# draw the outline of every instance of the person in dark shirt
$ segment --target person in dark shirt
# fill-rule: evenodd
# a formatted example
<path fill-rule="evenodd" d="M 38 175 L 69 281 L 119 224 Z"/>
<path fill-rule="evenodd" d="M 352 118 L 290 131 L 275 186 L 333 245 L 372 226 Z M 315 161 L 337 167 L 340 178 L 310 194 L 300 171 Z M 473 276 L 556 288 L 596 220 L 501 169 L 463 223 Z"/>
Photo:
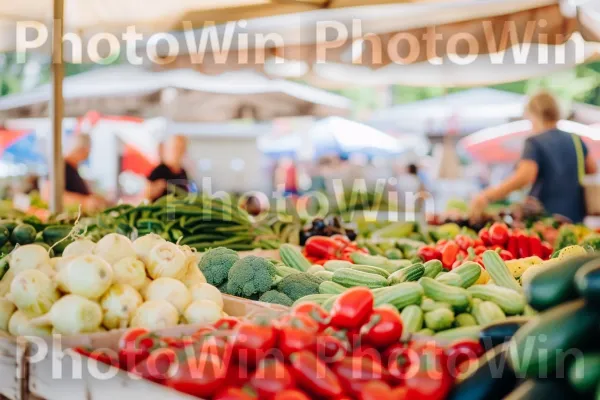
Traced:
<path fill-rule="evenodd" d="M 532 135 L 526 141 L 523 153 L 514 173 L 498 186 L 488 188 L 474 198 L 471 205 L 471 211 L 474 218 L 479 217 L 489 202 L 500 200 L 507 196 L 512 192 L 532 184 L 530 195 L 539 201 L 547 212 L 564 216 L 575 222 L 581 222 L 585 216 L 585 205 L 583 191 L 579 178 L 578 160 L 575 144 L 577 140 L 581 143 L 585 173 L 596 174 L 597 166 L 584 144 L 578 136 L 559 130 L 556 125 L 560 118 L 560 109 L 556 100 L 550 93 L 542 92 L 532 97 L 526 107 L 525 116 L 532 124 Z"/>
<path fill-rule="evenodd" d="M 182 164 L 187 148 L 187 141 L 185 137 L 180 135 L 176 135 L 169 138 L 165 143 L 161 144 L 160 150 L 161 162 L 148 176 L 144 196 L 148 200 L 153 201 L 169 193 L 167 184 L 172 184 L 186 191 L 188 190 L 188 176 Z"/>

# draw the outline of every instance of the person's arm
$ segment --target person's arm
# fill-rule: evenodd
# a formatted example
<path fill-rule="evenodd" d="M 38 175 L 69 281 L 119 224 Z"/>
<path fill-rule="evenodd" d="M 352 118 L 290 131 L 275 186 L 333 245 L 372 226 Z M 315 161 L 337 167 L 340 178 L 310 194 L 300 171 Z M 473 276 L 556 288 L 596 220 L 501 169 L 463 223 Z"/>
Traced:
<path fill-rule="evenodd" d="M 594 160 L 587 147 L 587 146 L 583 140 L 581 141 L 585 160 L 585 166 L 584 164 L 586 174 L 596 174 L 598 170 L 596 161 Z"/>
<path fill-rule="evenodd" d="M 504 199 L 504 198 L 514 191 L 519 190 L 533 183 L 537 177 L 538 171 L 538 163 L 529 159 L 522 159 L 519 163 L 514 173 L 497 186 L 488 188 L 481 193 L 487 198 L 488 202 L 492 202 Z"/>
<path fill-rule="evenodd" d="M 84 209 L 94 208 L 101 203 L 103 203 L 103 199 L 97 198 L 93 195 L 86 195 L 74 192 L 66 191 L 66 189 L 63 193 L 63 201 L 65 205 L 76 205 L 81 204 Z M 48 202 L 50 197 L 50 182 L 47 180 L 43 182 L 40 192 L 41 197 L 44 201 Z"/>
<path fill-rule="evenodd" d="M 144 191 L 144 195 L 143 195 L 145 199 L 152 200 L 158 198 L 164 191 L 167 185 L 166 180 L 162 179 L 152 181 L 147 179 Z"/>

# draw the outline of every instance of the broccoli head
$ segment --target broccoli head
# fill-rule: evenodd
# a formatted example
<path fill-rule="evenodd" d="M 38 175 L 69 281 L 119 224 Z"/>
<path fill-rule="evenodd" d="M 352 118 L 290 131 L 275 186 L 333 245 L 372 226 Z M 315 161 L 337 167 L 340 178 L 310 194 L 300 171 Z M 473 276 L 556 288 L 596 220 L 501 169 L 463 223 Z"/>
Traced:
<path fill-rule="evenodd" d="M 275 268 L 271 262 L 263 258 L 255 256 L 248 256 L 235 262 L 229 271 L 228 275 L 227 292 L 230 294 L 243 297 L 250 297 L 254 295 L 259 295 L 271 289 L 276 273 Z"/>
<path fill-rule="evenodd" d="M 292 306 L 293 302 L 291 298 L 289 298 L 286 294 L 279 292 L 275 290 L 270 290 L 261 295 L 258 301 L 286 306 Z"/>
<path fill-rule="evenodd" d="M 319 278 L 307 273 L 299 273 L 286 276 L 281 280 L 277 286 L 277 289 L 295 301 L 302 297 L 313 294 L 319 293 L 319 285 L 323 281 Z"/>
<path fill-rule="evenodd" d="M 232 267 L 235 262 L 239 260 L 239 256 L 236 251 L 223 247 L 219 247 L 208 250 L 202 257 L 198 265 L 208 283 L 214 286 L 219 286 L 226 282 L 230 268 Z"/>

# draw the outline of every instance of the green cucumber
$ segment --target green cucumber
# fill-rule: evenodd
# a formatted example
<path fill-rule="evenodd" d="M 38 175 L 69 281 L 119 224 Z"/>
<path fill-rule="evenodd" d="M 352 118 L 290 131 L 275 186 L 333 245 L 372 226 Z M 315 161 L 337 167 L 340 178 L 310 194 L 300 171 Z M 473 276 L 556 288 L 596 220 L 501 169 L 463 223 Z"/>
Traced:
<path fill-rule="evenodd" d="M 437 302 L 431 299 L 427 298 L 423 298 L 423 299 L 420 306 L 423 311 L 426 312 L 432 311 L 439 308 L 443 308 L 452 309 L 452 307 L 450 304 L 441 302 Z"/>
<path fill-rule="evenodd" d="M 462 287 L 461 284 L 461 277 L 457 274 L 453 272 L 449 272 L 443 274 L 438 277 L 435 278 L 436 281 L 452 286 L 458 287 Z"/>
<path fill-rule="evenodd" d="M 410 333 L 414 333 L 422 329 L 423 325 L 423 310 L 419 306 L 415 305 L 409 305 L 402 310 L 401 315 L 404 330 Z"/>
<path fill-rule="evenodd" d="M 486 325 L 497 322 L 506 320 L 506 316 L 500 307 L 496 303 L 489 301 L 484 301 L 480 303 L 473 306 L 471 312 L 473 316 L 479 325 Z"/>
<path fill-rule="evenodd" d="M 523 313 L 526 303 L 526 299 L 522 294 L 510 289 L 492 284 L 487 284 L 485 285 L 474 285 L 467 289 L 472 297 L 487 301 L 491 301 L 497 304 L 503 311 L 505 313 L 509 315 L 514 315 Z"/>
<path fill-rule="evenodd" d="M 462 340 L 468 339 L 473 340 L 478 340 L 481 331 L 481 327 L 476 325 L 471 325 L 469 326 L 462 326 L 442 331 L 435 334 L 434 337 L 437 339 L 441 339 L 449 341 Z M 456 325 L 456 318 L 455 323 Z"/>
<path fill-rule="evenodd" d="M 8 242 L 10 237 L 10 233 L 6 227 L 0 225 L 0 247 L 1 247 L 6 243 Z"/>
<path fill-rule="evenodd" d="M 443 275 L 447 273 L 449 273 L 449 271 L 445 270 L 440 271 L 435 277 L 432 278 L 436 279 Z"/>
<path fill-rule="evenodd" d="M 424 272 L 423 276 L 427 277 L 434 278 L 443 270 L 443 266 L 441 261 L 436 259 L 432 260 L 431 260 L 424 263 Z"/>
<path fill-rule="evenodd" d="M 481 276 L 482 270 L 481 266 L 477 262 L 468 261 L 451 271 L 459 276 L 461 281 L 460 286 L 464 288 L 468 288 L 477 282 Z"/>
<path fill-rule="evenodd" d="M 455 326 L 458 327 L 465 327 L 474 326 L 478 325 L 476 320 L 473 316 L 473 315 L 466 313 L 462 313 L 458 315 L 457 315 L 455 319 Z"/>
<path fill-rule="evenodd" d="M 343 268 L 335 271 L 333 275 L 332 281 L 339 284 L 347 287 L 362 286 L 370 288 L 379 288 L 388 286 L 387 279 L 379 275 L 355 270 L 350 268 Z"/>
<path fill-rule="evenodd" d="M 420 304 L 423 294 L 423 289 L 417 282 L 406 282 L 394 286 L 383 288 L 373 291 L 374 295 L 374 303 L 376 307 L 385 304 L 389 304 L 401 310 L 410 305 L 416 305 Z"/>
<path fill-rule="evenodd" d="M 12 244 L 17 245 L 15 244 L 24 245 L 29 244 L 34 242 L 36 238 L 37 233 L 34 227 L 29 224 L 18 224 L 13 230 L 10 236 L 10 240 Z"/>
<path fill-rule="evenodd" d="M 351 267 L 352 269 L 360 271 L 379 275 L 387 279 L 388 278 L 390 274 L 385 270 L 381 268 L 377 267 L 370 266 L 366 265 L 354 264 Z"/>
<path fill-rule="evenodd" d="M 424 328 L 417 332 L 416 333 L 421 336 L 434 336 L 436 332 L 428 328 Z"/>
<path fill-rule="evenodd" d="M 355 264 L 359 264 L 373 266 L 383 268 L 388 267 L 393 264 L 384 256 L 372 255 L 365 254 L 361 252 L 354 252 L 349 255 Z"/>
<path fill-rule="evenodd" d="M 12 233 L 12 232 L 17 225 L 17 223 L 13 221 L 4 220 L 0 220 L 0 226 L 4 227 L 8 230 L 9 234 Z"/>
<path fill-rule="evenodd" d="M 326 311 L 330 312 L 333 306 L 339 295 L 329 295 L 330 297 L 321 303 L 321 305 Z"/>
<path fill-rule="evenodd" d="M 535 274 L 526 288 L 525 293 L 529 304 L 536 310 L 541 311 L 558 305 L 570 300 L 576 299 L 579 295 L 574 280 L 574 278 L 579 269 L 585 265 L 589 261 L 598 259 L 597 255 L 587 255 L 570 258 L 563 261 L 557 261 L 550 264 L 543 270 Z"/>
<path fill-rule="evenodd" d="M 325 262 L 323 266 L 324 267 L 326 271 L 334 272 L 339 269 L 344 268 L 351 268 L 355 265 L 354 264 L 350 262 L 341 260 L 332 260 Z"/>
<path fill-rule="evenodd" d="M 378 266 L 378 268 L 381 268 L 385 270 L 390 274 L 391 274 L 401 269 L 409 266 L 413 264 L 408 260 L 404 259 L 402 260 L 389 260 L 389 265 L 382 266 Z"/>
<path fill-rule="evenodd" d="M 600 258 L 587 263 L 579 269 L 575 275 L 575 283 L 579 294 L 588 301 L 595 304 L 600 305 Z"/>
<path fill-rule="evenodd" d="M 595 339 L 595 334 L 600 318 L 595 307 L 588 305 L 582 300 L 576 300 L 556 307 L 533 318 L 517 332 L 511 341 L 509 349 L 509 361 L 514 371 L 520 376 L 536 378 L 543 374 L 545 376 L 552 376 L 560 362 L 564 362 L 564 351 L 571 349 L 580 349 L 590 341 Z"/>
<path fill-rule="evenodd" d="M 275 267 L 276 273 L 278 276 L 285 277 L 289 275 L 301 273 L 302 272 L 294 268 L 289 267 L 285 265 L 276 265 Z"/>
<path fill-rule="evenodd" d="M 449 304 L 458 311 L 466 310 L 469 307 L 471 296 L 467 290 L 459 287 L 450 286 L 437 281 L 435 279 L 424 277 L 418 282 L 423 288 L 426 296 L 436 301 L 444 302 Z"/>
<path fill-rule="evenodd" d="M 568 379 L 571 386 L 578 392 L 582 394 L 593 392 L 600 380 L 600 353 L 597 352 L 593 353 L 585 353 L 577 357 L 573 363 L 569 366 L 568 373 Z"/>
<path fill-rule="evenodd" d="M 337 283 L 330 281 L 325 281 L 320 283 L 319 288 L 319 293 L 324 294 L 340 294 L 346 291 L 348 289 L 347 288 Z"/>
<path fill-rule="evenodd" d="M 516 280 L 510 270 L 496 251 L 490 250 L 486 250 L 482 256 L 485 267 L 491 278 L 496 285 L 504 287 L 520 292 L 522 291 L 522 287 Z"/>
<path fill-rule="evenodd" d="M 386 258 L 390 259 L 391 260 L 398 260 L 403 259 L 403 254 L 401 250 L 393 248 L 395 249 L 392 249 L 386 250 L 384 254 Z"/>
<path fill-rule="evenodd" d="M 296 247 L 290 244 L 285 243 L 280 246 L 279 251 L 281 259 L 286 266 L 296 269 L 305 273 L 312 265 L 302 254 Z"/>
<path fill-rule="evenodd" d="M 424 313 L 424 318 L 425 326 L 429 329 L 436 331 L 445 330 L 451 328 L 454 321 L 454 313 L 452 310 L 445 308 L 439 308 L 429 312 Z"/>
<path fill-rule="evenodd" d="M 405 282 L 410 282 L 417 281 L 423 276 L 424 272 L 424 267 L 422 263 L 417 263 L 410 266 L 401 269 L 395 272 L 389 276 L 387 280 L 390 285 L 394 285 Z"/>
<path fill-rule="evenodd" d="M 322 304 L 333 297 L 333 294 L 324 294 L 318 293 L 320 294 L 313 294 L 302 297 L 295 301 L 293 305 L 295 306 L 295 305 L 306 302 L 313 302 L 318 304 Z"/>
<path fill-rule="evenodd" d="M 331 281 L 333 277 L 333 272 L 329 271 L 319 271 L 317 272 L 316 272 L 312 275 L 314 276 L 327 281 Z"/>

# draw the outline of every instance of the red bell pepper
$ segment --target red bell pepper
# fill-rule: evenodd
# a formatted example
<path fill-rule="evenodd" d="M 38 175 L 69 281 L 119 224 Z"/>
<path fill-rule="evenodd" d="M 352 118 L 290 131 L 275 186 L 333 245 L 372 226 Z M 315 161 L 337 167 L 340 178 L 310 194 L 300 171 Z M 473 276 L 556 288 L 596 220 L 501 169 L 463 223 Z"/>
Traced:
<path fill-rule="evenodd" d="M 385 348 L 399 340 L 402 335 L 403 329 L 402 320 L 398 311 L 395 309 L 384 307 L 374 309 L 369 322 L 363 326 L 361 332 L 364 343 L 380 349 Z"/>
<path fill-rule="evenodd" d="M 518 237 L 516 233 L 512 232 L 509 237 L 509 239 L 506 246 L 506 250 L 510 252 L 513 256 L 515 258 L 519 257 L 519 252 Z"/>
<path fill-rule="evenodd" d="M 453 241 L 448 241 L 444 246 L 442 250 L 442 263 L 445 269 L 450 269 L 456 260 L 458 254 L 460 249 L 458 245 Z"/>
<path fill-rule="evenodd" d="M 235 387 L 227 387 L 216 394 L 211 400 L 255 400 L 256 397 L 248 393 L 243 389 Z"/>
<path fill-rule="evenodd" d="M 151 351 L 161 345 L 160 340 L 157 336 L 152 334 L 147 330 L 143 328 L 133 328 L 125 332 L 121 337 L 119 341 L 119 345 L 118 356 L 121 369 L 130 371 L 132 369 L 140 362 L 149 356 Z"/>
<path fill-rule="evenodd" d="M 549 259 L 553 252 L 554 252 L 553 248 L 548 242 L 544 241 L 542 243 L 542 254 L 543 254 L 542 258 L 545 260 Z"/>
<path fill-rule="evenodd" d="M 520 231 L 517 235 L 518 247 L 518 255 L 513 255 L 516 257 L 521 258 L 525 258 L 531 256 L 530 242 L 530 238 L 524 233 Z"/>
<path fill-rule="evenodd" d="M 299 304 L 292 308 L 292 315 L 297 316 L 306 316 L 312 319 L 318 323 L 318 331 L 320 332 L 324 330 L 327 326 L 326 322 L 329 316 L 328 312 L 319 305 L 315 303 L 309 302 L 305 302 Z"/>
<path fill-rule="evenodd" d="M 337 298 L 332 307 L 330 315 L 330 322 L 333 326 L 345 329 L 354 329 L 363 325 L 369 318 L 373 310 L 374 299 L 373 294 L 368 288 L 362 287 L 356 287 L 346 291 Z"/>
<path fill-rule="evenodd" d="M 479 238 L 473 239 L 473 248 L 476 248 L 480 246 L 485 246 L 485 244 L 482 239 L 478 237 Z"/>
<path fill-rule="evenodd" d="M 331 366 L 332 370 L 336 375 L 343 386 L 346 392 L 353 395 L 357 395 L 362 389 L 364 385 L 373 380 L 383 380 L 388 373 L 376 357 L 362 356 L 352 356 L 345 358 Z"/>
<path fill-rule="evenodd" d="M 448 369 L 447 362 L 447 358 L 442 349 L 437 346 L 426 346 L 417 350 L 419 354 L 419 361 L 415 373 L 406 376 L 405 383 L 407 399 L 432 400 L 441 400 L 445 399 L 453 385 L 454 379 Z"/>
<path fill-rule="evenodd" d="M 475 340 L 466 340 L 461 340 L 451 343 L 449 347 L 446 350 L 448 358 L 448 364 L 451 370 L 457 371 L 459 365 L 466 361 L 479 358 L 485 351 L 479 341 Z"/>
<path fill-rule="evenodd" d="M 310 400 L 310 399 L 307 395 L 300 391 L 295 389 L 293 390 L 286 390 L 281 392 L 276 395 L 274 400 Z"/>
<path fill-rule="evenodd" d="M 470 248 L 474 246 L 474 240 L 470 237 L 466 235 L 459 234 L 454 239 L 457 244 L 461 250 L 466 251 Z"/>
<path fill-rule="evenodd" d="M 242 322 L 235 329 L 232 336 L 232 354 L 235 359 L 243 364 L 251 366 L 255 366 L 267 353 L 276 344 L 277 336 L 274 327 L 270 325 L 260 325 L 247 322 Z"/>
<path fill-rule="evenodd" d="M 474 248 L 474 251 L 475 255 L 480 255 L 484 253 L 487 249 L 485 246 L 478 246 Z"/>
<path fill-rule="evenodd" d="M 318 358 L 327 363 L 331 363 L 339 361 L 345 357 L 350 352 L 350 345 L 345 335 L 333 335 L 326 333 L 317 336 L 316 341 L 316 347 L 315 352 Z"/>
<path fill-rule="evenodd" d="M 164 382 L 167 386 L 184 393 L 201 398 L 209 398 L 226 384 L 226 376 L 227 370 L 226 365 L 222 360 L 217 357 L 191 357 L 182 362 L 178 363 L 177 368 L 173 368 L 173 373 L 170 373 Z"/>
<path fill-rule="evenodd" d="M 298 351 L 307 350 L 311 350 L 314 348 L 316 339 L 315 331 L 299 326 L 287 325 L 289 326 L 284 326 L 279 329 L 279 349 L 286 359 L 292 354 Z"/>
<path fill-rule="evenodd" d="M 488 228 L 483 228 L 479 231 L 478 236 L 483 243 L 483 245 L 488 246 L 492 244 Z"/>
<path fill-rule="evenodd" d="M 338 241 L 329 237 L 321 236 L 311 236 L 306 242 L 305 247 L 305 251 L 308 257 L 313 257 L 323 259 L 328 259 L 337 258 L 341 255 L 342 251 L 345 246 Z"/>
<path fill-rule="evenodd" d="M 495 245 L 504 246 L 507 242 L 509 238 L 509 234 L 508 227 L 503 223 L 493 223 L 489 230 L 490 239 L 491 243 Z"/>
<path fill-rule="evenodd" d="M 502 249 L 501 251 L 500 249 L 498 253 L 502 260 L 506 261 L 515 259 L 515 257 L 509 251 L 505 250 Z"/>
<path fill-rule="evenodd" d="M 72 350 L 82 355 L 95 360 L 99 362 L 117 367 L 119 367 L 119 363 L 116 356 L 116 353 L 108 350 L 102 350 L 100 349 L 92 350 L 82 347 L 76 347 L 72 349 Z"/>
<path fill-rule="evenodd" d="M 163 383 L 168 377 L 169 370 L 175 361 L 177 356 L 175 351 L 171 348 L 159 348 L 151 352 L 149 356 L 134 367 L 132 371 L 135 374 L 141 376 L 146 379 L 159 383 Z"/>
<path fill-rule="evenodd" d="M 418 251 L 418 255 L 426 262 L 434 259 L 441 260 L 442 256 L 441 252 L 436 248 L 435 247 L 430 245 L 428 245 L 421 247 Z"/>
<path fill-rule="evenodd" d="M 293 377 L 288 367 L 278 359 L 263 359 L 249 381 L 249 383 L 256 392 L 259 398 L 264 399 L 270 399 L 274 398 L 276 394 L 284 390 L 291 389 L 295 386 Z"/>
<path fill-rule="evenodd" d="M 335 374 L 328 368 L 326 364 L 319 360 L 313 353 L 306 351 L 302 351 L 290 355 L 290 365 L 292 373 L 298 385 L 315 398 L 323 398 L 325 399 L 334 398 L 341 395 L 343 391 L 339 381 Z"/>
<path fill-rule="evenodd" d="M 529 237 L 529 243 L 530 255 L 533 256 L 537 256 L 543 259 L 544 255 L 544 251 L 543 251 L 541 239 L 535 234 L 534 234 Z"/>

